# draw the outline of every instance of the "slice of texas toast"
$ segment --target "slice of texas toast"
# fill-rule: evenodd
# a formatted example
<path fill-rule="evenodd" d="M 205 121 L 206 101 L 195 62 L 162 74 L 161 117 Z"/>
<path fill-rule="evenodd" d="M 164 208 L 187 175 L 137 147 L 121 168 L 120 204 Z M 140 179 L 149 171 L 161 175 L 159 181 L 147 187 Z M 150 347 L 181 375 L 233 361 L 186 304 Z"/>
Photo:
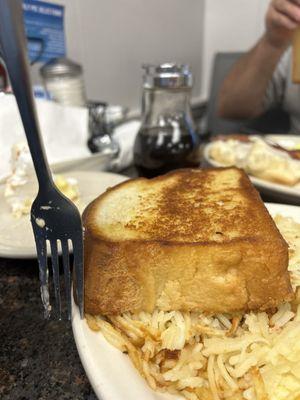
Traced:
<path fill-rule="evenodd" d="M 91 314 L 117 314 L 129 311 L 153 311 L 155 307 L 163 310 L 202 311 L 213 313 L 236 312 L 254 309 L 265 310 L 291 299 L 293 295 L 287 270 L 288 262 L 288 247 L 256 191 L 245 173 L 235 168 L 202 170 L 198 169 L 179 170 L 151 180 L 141 178 L 127 181 L 109 190 L 89 205 L 84 214 L 85 236 L 85 311 Z"/>

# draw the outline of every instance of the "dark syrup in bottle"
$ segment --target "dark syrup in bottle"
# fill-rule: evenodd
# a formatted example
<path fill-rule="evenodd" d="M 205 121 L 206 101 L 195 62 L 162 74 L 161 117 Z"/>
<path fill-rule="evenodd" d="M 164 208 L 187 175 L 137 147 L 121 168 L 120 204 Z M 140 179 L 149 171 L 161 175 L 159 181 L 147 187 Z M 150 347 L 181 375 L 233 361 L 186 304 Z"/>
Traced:
<path fill-rule="evenodd" d="M 197 134 L 191 129 L 181 127 L 180 132 L 170 127 L 154 127 L 150 128 L 141 128 L 136 139 L 134 149 L 134 163 L 140 176 L 151 178 L 168 172 L 175 169 L 182 168 L 186 168 L 199 167 L 200 162 L 199 151 L 199 139 Z"/>

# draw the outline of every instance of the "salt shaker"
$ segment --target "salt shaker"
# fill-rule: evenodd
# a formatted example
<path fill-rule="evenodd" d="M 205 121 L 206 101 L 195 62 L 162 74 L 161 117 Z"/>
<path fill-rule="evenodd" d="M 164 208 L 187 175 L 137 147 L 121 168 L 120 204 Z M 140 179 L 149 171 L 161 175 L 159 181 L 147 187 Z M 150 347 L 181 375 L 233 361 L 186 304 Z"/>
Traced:
<path fill-rule="evenodd" d="M 86 105 L 86 99 L 82 68 L 81 66 L 66 58 L 58 58 L 52 60 L 44 65 L 40 70 L 46 89 L 54 101 L 56 101 L 64 105 L 71 106 L 77 106 L 82 107 Z"/>

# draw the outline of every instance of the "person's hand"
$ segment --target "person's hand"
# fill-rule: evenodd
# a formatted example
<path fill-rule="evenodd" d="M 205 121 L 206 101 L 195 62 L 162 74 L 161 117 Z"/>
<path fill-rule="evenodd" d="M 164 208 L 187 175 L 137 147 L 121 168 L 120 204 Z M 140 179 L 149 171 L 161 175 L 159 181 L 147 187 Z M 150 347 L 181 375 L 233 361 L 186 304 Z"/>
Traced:
<path fill-rule="evenodd" d="M 291 42 L 293 32 L 300 24 L 300 0 L 272 0 L 269 6 L 266 17 L 266 37 L 269 42 L 272 46 L 280 48 L 284 48 L 288 46 Z"/>

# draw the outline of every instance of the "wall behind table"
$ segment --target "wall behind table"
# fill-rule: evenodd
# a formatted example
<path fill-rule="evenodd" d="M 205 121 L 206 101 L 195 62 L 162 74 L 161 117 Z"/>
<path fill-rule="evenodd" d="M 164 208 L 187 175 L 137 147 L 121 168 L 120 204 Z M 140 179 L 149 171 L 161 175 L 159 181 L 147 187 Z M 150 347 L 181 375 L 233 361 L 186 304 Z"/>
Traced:
<path fill-rule="evenodd" d="M 139 110 L 142 76 L 141 64 L 147 62 L 156 63 L 169 61 L 184 62 L 190 64 L 195 77 L 194 98 L 200 97 L 201 91 L 204 12 L 204 0 L 109 0 L 49 0 L 53 3 L 66 5 L 66 35 L 68 56 L 83 64 L 88 98 L 107 101 L 111 103 L 129 106 Z M 33 74 L 36 81 L 38 80 L 37 66 L 33 68 Z"/>
<path fill-rule="evenodd" d="M 203 58 L 203 65 L 202 88 L 204 97 L 208 93 L 214 56 L 216 52 L 233 51 L 246 51 L 252 47 L 262 33 L 264 28 L 264 17 L 270 0 L 206 0 L 205 5 L 204 22 L 205 20 L 204 35 Z"/>

